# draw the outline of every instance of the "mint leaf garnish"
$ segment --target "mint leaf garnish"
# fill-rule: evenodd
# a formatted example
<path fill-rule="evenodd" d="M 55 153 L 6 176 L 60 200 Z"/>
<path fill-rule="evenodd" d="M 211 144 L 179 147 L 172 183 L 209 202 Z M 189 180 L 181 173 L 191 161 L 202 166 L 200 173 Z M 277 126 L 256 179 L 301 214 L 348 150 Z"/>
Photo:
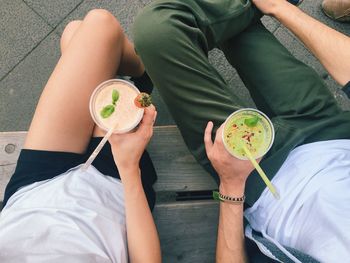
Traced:
<path fill-rule="evenodd" d="M 119 92 L 118 91 L 114 89 L 112 92 L 112 104 L 115 105 L 119 98 Z"/>
<path fill-rule="evenodd" d="M 109 118 L 107 117 L 111 116 L 115 109 L 114 105 L 108 105 L 106 106 L 101 110 L 100 114 L 102 118 Z"/>
<path fill-rule="evenodd" d="M 261 119 L 257 116 L 253 116 L 253 117 L 246 119 L 245 118 L 244 124 L 248 126 L 248 127 L 252 127 L 256 126 L 258 122 Z"/>

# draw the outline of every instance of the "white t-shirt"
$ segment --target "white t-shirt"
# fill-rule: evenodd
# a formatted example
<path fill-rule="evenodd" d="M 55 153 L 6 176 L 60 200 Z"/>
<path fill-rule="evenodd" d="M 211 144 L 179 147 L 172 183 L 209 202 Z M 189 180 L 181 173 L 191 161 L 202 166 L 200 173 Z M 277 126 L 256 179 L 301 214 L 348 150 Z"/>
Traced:
<path fill-rule="evenodd" d="M 78 167 L 72 169 L 61 175 L 49 180 L 38 182 L 22 188 L 11 197 L 0 215 L 0 262 L 41 262 L 60 263 L 64 262 L 71 263 L 82 262 L 86 263 L 93 262 L 113 262 L 124 263 L 128 261 L 123 186 L 119 180 L 102 174 L 91 165 L 86 172 L 82 172 Z"/>
<path fill-rule="evenodd" d="M 11 197 L 0 216 L 0 262 L 123 262 L 127 262 L 127 251 L 123 188 L 119 180 L 103 175 L 91 166 L 86 173 L 76 168 L 50 180 L 36 183 L 22 188 Z M 302 251 L 323 262 L 345 262 L 350 256 L 350 140 L 334 140 L 303 145 L 293 150 L 272 181 L 280 192 L 281 199 L 277 202 L 266 188 L 253 207 L 246 211 L 245 215 L 252 227 L 277 245 L 282 244 Z"/>
<path fill-rule="evenodd" d="M 272 181 L 279 191 L 281 196 L 280 200 L 275 200 L 271 193 L 266 188 L 253 207 L 245 211 L 245 216 L 253 229 L 259 231 L 268 239 L 278 246 L 283 245 L 297 249 L 309 255 L 322 262 L 347 262 L 350 258 L 350 140 L 333 140 L 303 145 L 293 150 Z"/>

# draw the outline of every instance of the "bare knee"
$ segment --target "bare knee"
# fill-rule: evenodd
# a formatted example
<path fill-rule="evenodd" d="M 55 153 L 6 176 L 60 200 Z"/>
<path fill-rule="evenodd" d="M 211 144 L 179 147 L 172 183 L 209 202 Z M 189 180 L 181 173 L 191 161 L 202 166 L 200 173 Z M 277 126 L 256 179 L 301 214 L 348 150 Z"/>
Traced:
<path fill-rule="evenodd" d="M 60 40 L 61 52 L 63 53 L 64 51 L 67 47 L 72 38 L 76 31 L 78 29 L 82 22 L 81 20 L 76 20 L 69 22 L 66 26 L 63 32 Z"/>
<path fill-rule="evenodd" d="M 102 45 L 109 45 L 115 47 L 122 47 L 124 40 L 124 35 L 123 30 L 120 24 L 116 18 L 109 11 L 101 9 L 95 9 L 88 12 L 83 21 L 76 20 L 69 23 L 66 27 L 62 35 L 61 40 L 61 51 L 63 54 L 68 46 L 79 27 L 84 32 L 90 36 L 99 39 Z"/>
<path fill-rule="evenodd" d="M 102 9 L 94 9 L 90 11 L 89 11 L 87 15 L 85 17 L 83 23 L 89 25 L 95 29 L 100 31 L 106 36 L 121 38 L 124 36 L 123 30 L 119 22 L 114 15 L 109 12 L 109 11 Z"/>

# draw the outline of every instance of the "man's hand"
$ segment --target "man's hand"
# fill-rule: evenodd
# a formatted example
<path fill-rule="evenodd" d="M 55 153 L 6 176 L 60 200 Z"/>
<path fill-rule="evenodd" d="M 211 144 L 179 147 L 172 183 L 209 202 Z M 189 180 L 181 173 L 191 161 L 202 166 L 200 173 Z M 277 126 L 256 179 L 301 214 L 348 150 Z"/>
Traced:
<path fill-rule="evenodd" d="M 234 186 L 238 184 L 240 185 L 244 185 L 246 180 L 249 175 L 254 169 L 253 165 L 249 161 L 245 160 L 241 160 L 231 155 L 225 148 L 222 139 L 223 124 L 217 131 L 214 143 L 212 141 L 212 135 L 213 123 L 209 121 L 205 130 L 204 141 L 207 155 L 212 164 L 214 168 L 217 172 L 220 178 L 221 184 L 226 185 Z"/>
<path fill-rule="evenodd" d="M 248 176 L 254 168 L 249 161 L 240 160 L 232 156 L 225 148 L 222 139 L 223 125 L 217 130 L 214 144 L 212 141 L 213 122 L 208 122 L 205 132 L 204 139 L 207 155 L 213 166 L 217 172 L 220 178 L 220 193 L 226 195 L 234 197 L 241 197 L 244 193 L 245 183 Z M 220 202 L 220 210 L 218 234 L 216 254 L 216 262 L 224 263 L 235 262 L 247 262 L 247 259 L 244 247 L 243 214 L 243 205 L 234 205 L 224 202 Z"/>
<path fill-rule="evenodd" d="M 142 155 L 149 141 L 153 134 L 153 126 L 157 113 L 155 107 L 152 105 L 145 109 L 143 118 L 137 130 L 133 132 L 124 134 L 113 134 L 109 140 L 111 146 L 114 159 L 119 170 L 134 170 L 139 168 L 139 162 Z"/>

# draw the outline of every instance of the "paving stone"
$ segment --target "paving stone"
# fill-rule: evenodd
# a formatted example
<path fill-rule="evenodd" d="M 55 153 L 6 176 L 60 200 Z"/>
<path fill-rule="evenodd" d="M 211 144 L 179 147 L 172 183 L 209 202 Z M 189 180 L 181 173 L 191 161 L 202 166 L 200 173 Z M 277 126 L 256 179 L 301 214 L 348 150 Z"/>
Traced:
<path fill-rule="evenodd" d="M 75 10 L 58 26 L 57 31 L 58 34 L 62 34 L 64 28 L 70 21 L 78 19 L 83 19 L 88 12 L 93 9 L 100 8 L 108 10 L 115 15 L 121 24 L 125 31 L 128 36 L 131 37 L 131 27 L 133 23 L 135 17 L 138 11 L 142 9 L 144 5 L 141 1 L 135 0 L 134 1 L 122 0 L 114 1 L 116 0 L 101 0 L 97 1 L 91 0 L 86 0 Z"/>
<path fill-rule="evenodd" d="M 146 5 L 153 1 L 154 0 L 139 0 L 145 5 Z"/>
<path fill-rule="evenodd" d="M 262 22 L 265 26 L 270 32 L 274 33 L 280 25 L 280 24 L 275 18 L 267 16 L 263 16 L 261 20 Z"/>
<path fill-rule="evenodd" d="M 0 0 L 0 76 L 0 80 L 11 70 L 53 29 L 25 4 L 20 0 Z"/>
<path fill-rule="evenodd" d="M 57 0 L 24 0 L 25 3 L 33 9 L 42 17 L 52 26 L 54 27 L 66 17 L 76 6 L 80 4 L 83 0 L 71 0 L 67 1 Z"/>
<path fill-rule="evenodd" d="M 57 35 L 52 32 L 45 40 L 9 74 L 0 82 L 0 131 L 9 131 L 28 130 L 34 111 L 40 95 L 60 55 L 59 48 L 59 39 Z"/>

